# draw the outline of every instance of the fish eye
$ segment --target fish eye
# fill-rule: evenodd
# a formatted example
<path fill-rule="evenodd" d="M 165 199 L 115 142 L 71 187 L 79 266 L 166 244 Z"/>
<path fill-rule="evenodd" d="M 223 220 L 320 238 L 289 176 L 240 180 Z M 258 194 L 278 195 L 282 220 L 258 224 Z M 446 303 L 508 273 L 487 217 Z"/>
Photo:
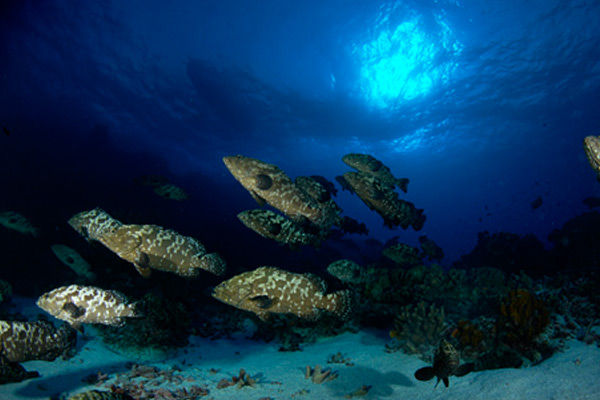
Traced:
<path fill-rule="evenodd" d="M 255 184 L 257 188 L 263 190 L 267 190 L 271 187 L 273 183 L 271 178 L 267 175 L 263 174 L 260 174 L 255 176 Z"/>

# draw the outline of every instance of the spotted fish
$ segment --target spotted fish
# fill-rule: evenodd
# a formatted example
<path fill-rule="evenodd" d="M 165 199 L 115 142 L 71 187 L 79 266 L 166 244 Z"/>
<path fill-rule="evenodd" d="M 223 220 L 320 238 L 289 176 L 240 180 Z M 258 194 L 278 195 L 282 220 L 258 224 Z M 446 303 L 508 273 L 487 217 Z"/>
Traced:
<path fill-rule="evenodd" d="M 106 290 L 91 286 L 70 285 L 57 288 L 40 296 L 35 304 L 54 317 L 67 322 L 76 329 L 80 330 L 83 323 L 98 324 L 117 326 L 123 326 L 125 318 L 134 318 L 142 316 L 136 311 L 136 305 L 128 302 L 124 295 L 116 291 Z"/>
<path fill-rule="evenodd" d="M 436 387 L 439 384 L 440 380 L 443 381 L 445 386 L 449 387 L 449 377 L 454 376 L 461 377 L 474 370 L 474 363 L 460 364 L 458 351 L 447 340 L 442 339 L 438 347 L 435 352 L 434 357 L 433 366 L 424 367 L 416 371 L 415 374 L 416 379 L 423 381 L 431 380 L 433 377 L 437 377 Z"/>
<path fill-rule="evenodd" d="M 357 170 L 371 175 L 379 179 L 383 185 L 392 189 L 396 186 L 404 192 L 407 193 L 407 186 L 409 182 L 409 178 L 395 178 L 388 167 L 384 165 L 381 161 L 370 155 L 357 153 L 351 153 L 343 156 L 342 161 L 351 167 Z"/>
<path fill-rule="evenodd" d="M 279 167 L 253 158 L 238 155 L 224 157 L 223 161 L 228 169 L 233 175 L 260 205 L 268 204 L 279 210 L 294 221 L 302 225 L 313 224 L 317 230 L 327 230 L 335 222 L 336 216 L 330 208 L 323 207 L 307 193 L 296 185 Z"/>
<path fill-rule="evenodd" d="M 34 360 L 39 360 L 52 361 L 61 356 L 68 356 L 70 352 L 74 349 L 76 341 L 76 332 L 66 324 L 57 329 L 50 323 L 46 321 L 27 322 L 15 321 L 0 321 L 0 355 L 10 362 L 22 362 Z"/>
<path fill-rule="evenodd" d="M 589 162 L 592 167 L 598 176 L 598 180 L 600 180 L 600 136 L 587 136 L 584 140 L 584 149 Z"/>
<path fill-rule="evenodd" d="M 263 237 L 277 241 L 279 243 L 287 245 L 293 248 L 303 245 L 308 245 L 317 243 L 318 239 L 316 235 L 306 232 L 302 228 L 292 221 L 270 210 L 257 209 L 243 211 L 237 215 L 238 219 L 247 227 L 251 229 Z"/>
<path fill-rule="evenodd" d="M 99 241 L 107 247 L 107 243 L 104 242 L 105 238 L 110 238 L 123 224 L 118 220 L 109 215 L 107 212 L 100 208 L 95 208 L 95 209 L 81 212 L 70 218 L 68 222 L 70 226 L 88 240 L 92 240 Z"/>
<path fill-rule="evenodd" d="M 260 319 L 265 320 L 273 313 L 293 314 L 301 318 L 313 320 L 318 318 L 322 312 L 329 312 L 343 319 L 347 318 L 350 314 L 352 309 L 349 291 L 340 291 L 325 295 L 325 282 L 314 275 L 294 273 L 267 266 L 237 275 L 215 287 L 213 297 L 237 308 L 255 313 Z"/>
<path fill-rule="evenodd" d="M 0 225 L 10 229 L 14 230 L 23 234 L 28 234 L 37 237 L 39 234 L 39 230 L 31 224 L 31 223 L 27 218 L 20 214 L 16 212 L 10 211 L 0 212 Z"/>
<path fill-rule="evenodd" d="M 88 239 L 99 241 L 121 258 L 134 264 L 137 271 L 144 277 L 149 277 L 152 269 L 160 270 L 174 273 L 184 277 L 194 278 L 199 275 L 200 269 L 219 275 L 224 273 L 226 265 L 224 260 L 216 253 L 208 253 L 203 245 L 196 239 L 156 225 L 125 225 L 113 218 L 104 211 L 98 208 L 93 210 L 80 213 L 70 219 L 68 223 Z"/>
<path fill-rule="evenodd" d="M 421 229 L 425 221 L 425 217 L 422 209 L 417 209 L 414 204 L 404 200 L 399 199 L 398 194 L 393 190 L 381 183 L 379 179 L 369 174 L 362 172 L 347 172 L 341 178 L 361 199 L 369 208 L 376 211 L 384 220 L 384 225 L 391 228 L 400 225 L 404 230 L 411 226 L 417 231 Z"/>
<path fill-rule="evenodd" d="M 95 280 L 96 276 L 92 270 L 90 264 L 75 250 L 65 245 L 59 244 L 51 245 L 51 249 L 58 259 L 75 272 L 79 276 L 87 281 L 91 281 Z"/>

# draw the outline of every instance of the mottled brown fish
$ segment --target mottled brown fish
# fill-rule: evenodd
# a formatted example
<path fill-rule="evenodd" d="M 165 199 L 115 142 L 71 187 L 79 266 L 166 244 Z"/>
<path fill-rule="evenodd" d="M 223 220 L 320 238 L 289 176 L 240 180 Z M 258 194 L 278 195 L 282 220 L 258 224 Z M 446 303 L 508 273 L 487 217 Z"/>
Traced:
<path fill-rule="evenodd" d="M 20 382 L 27 379 L 38 377 L 39 373 L 36 371 L 27 371 L 23 366 L 16 362 L 10 362 L 0 355 L 0 384 Z"/>
<path fill-rule="evenodd" d="M 189 197 L 187 193 L 180 187 L 170 183 L 168 183 L 163 185 L 157 186 L 153 189 L 156 194 L 166 199 L 181 201 L 187 200 Z"/>
<path fill-rule="evenodd" d="M 303 245 L 313 245 L 318 243 L 319 239 L 316 235 L 306 232 L 297 224 L 281 215 L 269 210 L 259 209 L 245 210 L 237 215 L 238 219 L 247 227 L 251 229 L 263 237 L 274 240 L 282 244 L 288 245 L 292 248 Z"/>
<path fill-rule="evenodd" d="M 418 238 L 424 257 L 425 256 L 431 261 L 435 260 L 440 261 L 444 258 L 444 254 L 443 249 L 432 240 L 425 235 Z"/>
<path fill-rule="evenodd" d="M 587 136 L 584 140 L 584 149 L 589 162 L 592 167 L 596 173 L 599 180 L 600 180 L 600 136 Z"/>
<path fill-rule="evenodd" d="M 31 223 L 27 218 L 20 214 L 16 212 L 10 211 L 0 212 L 0 224 L 6 228 L 14 230 L 23 234 L 28 234 L 37 237 L 39 234 L 39 230 L 31 224 Z"/>
<path fill-rule="evenodd" d="M 66 324 L 57 329 L 50 323 L 46 321 L 27 322 L 15 321 L 0 321 L 0 355 L 10 362 L 22 362 L 34 360 L 39 360 L 52 361 L 61 356 L 65 357 L 70 355 L 70 352 L 74 349 L 76 341 L 76 332 Z"/>
<path fill-rule="evenodd" d="M 124 319 L 140 317 L 135 304 L 129 303 L 124 295 L 116 291 L 106 290 L 91 286 L 71 285 L 57 288 L 40 296 L 36 302 L 37 306 L 56 318 L 65 321 L 76 329 L 80 330 L 83 323 L 98 324 L 117 326 L 121 326 L 125 323 Z"/>
<path fill-rule="evenodd" d="M 119 221 L 108 214 L 107 212 L 100 208 L 95 208 L 95 209 L 78 213 L 69 219 L 68 224 L 79 233 L 87 240 L 92 240 L 99 241 L 106 246 L 108 245 L 102 239 L 110 237 L 110 235 L 115 233 L 123 224 Z"/>
<path fill-rule="evenodd" d="M 299 317 L 313 320 L 318 318 L 322 312 L 329 312 L 345 320 L 350 314 L 352 309 L 350 293 L 346 291 L 340 291 L 325 295 L 325 282 L 314 275 L 293 273 L 273 267 L 259 267 L 258 269 L 240 274 L 218 285 L 213 292 L 213 297 L 225 303 L 240 309 L 255 313 L 261 320 L 266 320 L 271 313 L 293 314 Z"/>
<path fill-rule="evenodd" d="M 400 225 L 404 230 L 411 226 L 417 231 L 421 229 L 426 219 L 422 209 L 418 209 L 411 203 L 407 201 L 399 199 L 398 194 L 392 189 L 382 184 L 379 179 L 369 174 L 362 172 L 348 172 L 343 175 L 343 179 L 370 209 L 374 210 L 383 218 L 385 226 L 392 228 Z"/>
<path fill-rule="evenodd" d="M 184 277 L 196 278 L 202 269 L 220 276 L 224 273 L 226 265 L 224 260 L 216 253 L 208 253 L 203 245 L 196 239 L 156 225 L 124 225 L 100 209 L 96 209 L 86 212 L 80 213 L 69 220 L 71 226 L 88 238 L 99 241 L 121 258 L 134 264 L 137 271 L 144 277 L 149 277 L 152 269 L 160 270 L 174 273 Z"/>
<path fill-rule="evenodd" d="M 443 338 L 435 352 L 434 357 L 433 366 L 429 367 L 423 367 L 415 372 L 415 378 L 422 381 L 427 381 L 432 379 L 433 377 L 437 377 L 436 388 L 440 381 L 443 381 L 445 386 L 449 387 L 449 377 L 454 376 L 461 377 L 474 370 L 474 363 L 460 364 L 458 351 L 454 348 L 455 347 Z"/>
<path fill-rule="evenodd" d="M 337 216 L 330 208 L 321 206 L 316 200 L 298 186 L 278 167 L 253 158 L 238 155 L 225 157 L 223 161 L 228 169 L 233 175 L 260 205 L 268 204 L 279 210 L 295 222 L 302 225 L 313 224 L 317 230 L 328 230 L 336 220 Z"/>
<path fill-rule="evenodd" d="M 409 180 L 408 178 L 395 178 L 388 167 L 384 165 L 381 161 L 370 155 L 357 153 L 351 153 L 343 156 L 342 161 L 351 167 L 357 170 L 371 175 L 379 179 L 383 185 L 393 189 L 396 186 L 406 193 Z"/>

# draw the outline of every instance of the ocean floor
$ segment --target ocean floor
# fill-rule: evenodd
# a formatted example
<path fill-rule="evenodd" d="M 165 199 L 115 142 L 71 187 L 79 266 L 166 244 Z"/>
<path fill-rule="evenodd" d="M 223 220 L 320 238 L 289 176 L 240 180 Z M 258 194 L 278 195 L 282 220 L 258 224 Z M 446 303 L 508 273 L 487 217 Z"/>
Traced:
<path fill-rule="evenodd" d="M 93 328 L 86 327 L 86 335 L 79 335 L 78 353 L 69 360 L 23 362 L 26 369 L 39 371 L 40 377 L 18 383 L 0 385 L 0 400 L 60 398 L 90 389 L 109 390 L 111 385 L 133 385 L 156 399 L 182 399 L 172 395 L 177 389 L 201 386 L 209 391 L 203 399 L 343 399 L 363 385 L 372 387 L 362 399 L 560 399 L 600 399 L 600 348 L 575 341 L 569 342 L 566 349 L 537 366 L 521 369 L 509 369 L 475 372 L 461 378 L 451 377 L 449 389 L 441 385 L 434 389 L 435 380 L 420 383 L 413 376 L 414 371 L 426 364 L 421 359 L 401 353 L 386 353 L 383 348 L 388 339 L 385 332 L 366 331 L 355 334 L 345 334 L 303 346 L 302 352 L 279 352 L 277 343 L 260 343 L 241 338 L 229 340 L 214 340 L 191 337 L 189 345 L 170 354 L 155 354 L 135 355 L 118 352 L 103 344 Z M 305 378 L 305 367 L 318 365 L 338 371 L 338 379 L 319 384 Z M 230 379 L 238 374 L 242 368 L 257 382 L 254 386 L 217 388 L 218 381 Z M 349 364 L 326 364 L 329 356 L 339 352 L 346 358 Z M 153 368 L 133 367 L 134 364 L 157 367 Z M 101 381 L 94 383 L 85 383 L 96 380 L 99 375 Z"/>

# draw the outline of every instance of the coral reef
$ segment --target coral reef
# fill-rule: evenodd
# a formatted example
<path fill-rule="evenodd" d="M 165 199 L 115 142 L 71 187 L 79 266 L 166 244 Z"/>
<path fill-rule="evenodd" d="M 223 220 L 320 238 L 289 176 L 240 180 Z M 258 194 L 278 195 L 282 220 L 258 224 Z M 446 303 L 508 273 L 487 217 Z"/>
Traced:
<path fill-rule="evenodd" d="M 401 349 L 410 354 L 418 354 L 422 357 L 427 357 L 433 347 L 437 345 L 446 328 L 444 309 L 431 304 L 428 307 L 425 302 L 420 302 L 416 305 L 409 305 L 403 308 L 398 316 L 394 319 L 392 332 L 390 330 L 390 336 L 395 340 L 395 344 L 388 346 L 388 351 L 393 351 Z"/>
<path fill-rule="evenodd" d="M 559 229 L 553 230 L 548 237 L 553 246 L 549 253 L 549 259 L 553 261 L 551 265 L 557 265 L 556 269 L 572 269 L 600 267 L 600 232 L 597 228 L 600 224 L 600 213 L 596 211 L 591 212 L 587 212 L 569 220 Z"/>
<path fill-rule="evenodd" d="M 91 390 L 71 396 L 66 400 L 133 400 L 129 395 L 122 393 L 118 393 L 106 391 Z"/>
<path fill-rule="evenodd" d="M 137 305 L 137 307 L 143 317 L 131 320 L 125 325 L 120 327 L 101 326 L 99 331 L 105 342 L 123 348 L 141 349 L 150 347 L 164 350 L 168 348 L 186 346 L 190 328 L 190 319 L 188 311 L 183 304 L 152 293 L 147 293 Z"/>
<path fill-rule="evenodd" d="M 327 369 L 322 369 L 320 365 L 317 365 L 313 368 L 307 365 L 305 368 L 305 379 L 311 379 L 312 383 L 319 384 L 337 379 L 338 373 L 329 368 Z"/>
<path fill-rule="evenodd" d="M 522 270 L 529 274 L 537 275 L 546 272 L 549 262 L 547 254 L 543 244 L 533 235 L 519 235 L 511 233 L 502 232 L 490 234 L 489 232 L 485 231 L 478 234 L 478 240 L 474 249 L 469 253 L 461 257 L 453 266 L 459 268 L 465 268 L 492 267 L 500 269 L 506 272 L 513 272 L 517 273 Z"/>
<path fill-rule="evenodd" d="M 534 341 L 544 330 L 550 322 L 548 309 L 545 307 L 544 303 L 528 290 L 520 289 L 511 291 L 501 304 L 500 309 L 501 318 L 499 318 L 497 330 L 504 332 L 504 340 L 509 344 L 518 348 L 523 348 L 531 345 Z"/>

